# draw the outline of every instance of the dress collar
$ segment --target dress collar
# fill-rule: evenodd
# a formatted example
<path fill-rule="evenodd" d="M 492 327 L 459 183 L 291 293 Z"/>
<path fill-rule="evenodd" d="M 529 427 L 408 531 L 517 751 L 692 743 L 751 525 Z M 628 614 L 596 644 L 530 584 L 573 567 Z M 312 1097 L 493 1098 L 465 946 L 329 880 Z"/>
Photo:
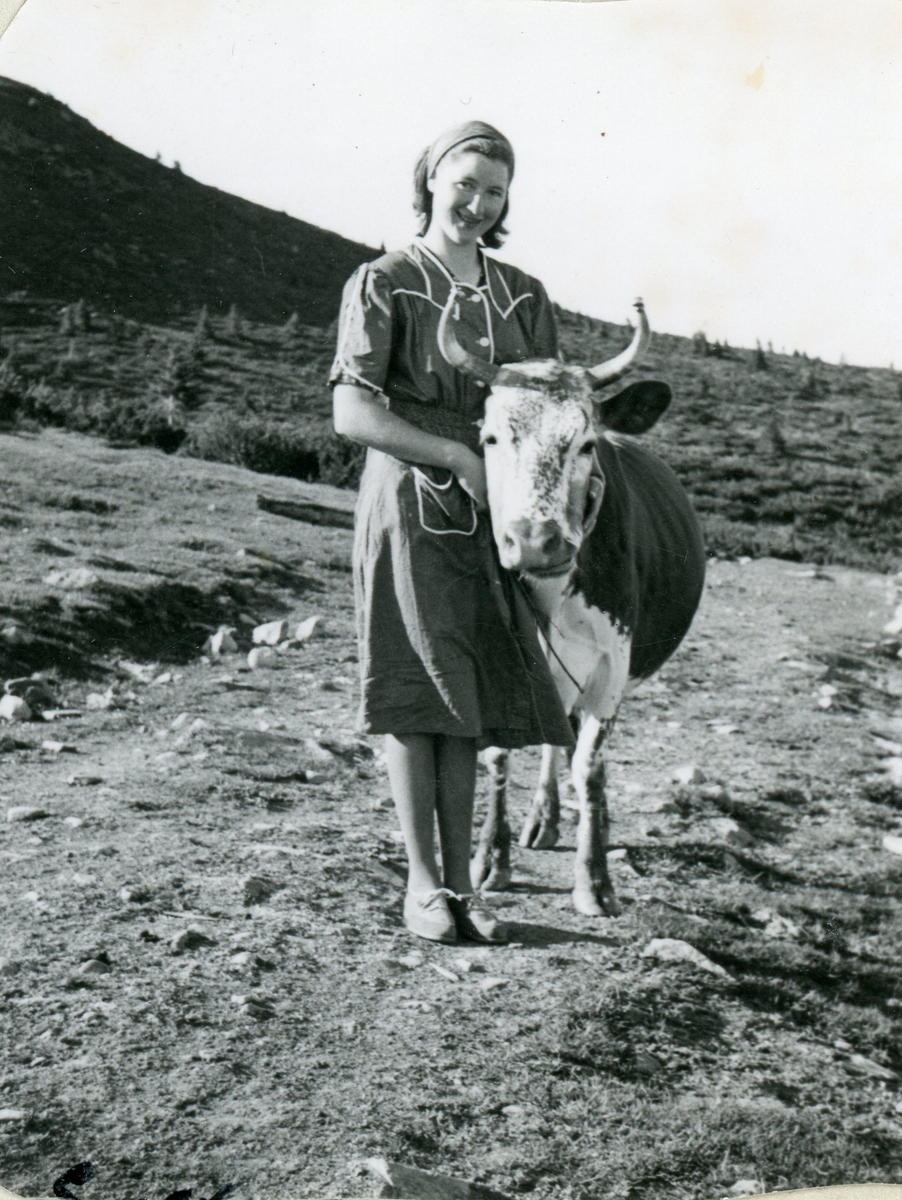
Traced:
<path fill-rule="evenodd" d="M 462 287 L 481 291 L 489 288 L 488 261 L 481 246 L 477 246 L 482 274 L 482 282 L 476 285 L 457 279 L 435 253 L 428 248 L 420 238 L 416 238 L 413 244 L 427 260 L 433 264 L 441 273 L 451 287 Z"/>

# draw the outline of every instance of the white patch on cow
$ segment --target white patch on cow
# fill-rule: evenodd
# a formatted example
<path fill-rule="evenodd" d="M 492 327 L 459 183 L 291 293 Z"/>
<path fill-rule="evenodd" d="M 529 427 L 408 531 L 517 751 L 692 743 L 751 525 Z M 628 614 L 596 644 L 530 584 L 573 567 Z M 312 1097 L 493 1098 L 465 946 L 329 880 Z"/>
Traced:
<path fill-rule="evenodd" d="M 580 711 L 602 720 L 613 719 L 628 684 L 631 640 L 629 634 L 618 628 L 607 614 L 588 604 L 581 592 L 570 593 L 560 580 L 536 580 L 528 582 L 535 606 L 547 619 L 547 655 L 550 668 L 567 712 Z"/>

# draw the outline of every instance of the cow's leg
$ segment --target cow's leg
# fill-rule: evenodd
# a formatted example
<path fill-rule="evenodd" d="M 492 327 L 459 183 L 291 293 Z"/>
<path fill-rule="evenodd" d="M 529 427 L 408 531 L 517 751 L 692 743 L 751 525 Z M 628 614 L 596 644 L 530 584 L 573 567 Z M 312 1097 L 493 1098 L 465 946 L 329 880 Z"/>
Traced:
<path fill-rule="evenodd" d="M 489 773 L 490 783 L 488 810 L 482 827 L 476 852 L 471 864 L 471 880 L 474 888 L 494 891 L 506 889 L 511 880 L 510 850 L 512 837 L 506 809 L 506 794 L 508 779 L 509 751 L 493 747 L 485 752 L 484 757 Z"/>
<path fill-rule="evenodd" d="M 556 845 L 559 836 L 560 802 L 558 779 L 560 752 L 558 747 L 543 745 L 539 780 L 532 804 L 521 831 L 519 839 L 520 846 L 536 849 L 549 849 Z"/>
<path fill-rule="evenodd" d="M 580 816 L 578 828 L 573 903 L 578 912 L 590 916 L 617 916 L 621 910 L 614 893 L 607 867 L 607 853 L 609 821 L 605 792 L 605 765 L 603 755 L 603 744 L 614 723 L 613 718 L 603 719 L 588 715 L 584 719 L 572 764 L 573 782 L 580 802 Z"/>

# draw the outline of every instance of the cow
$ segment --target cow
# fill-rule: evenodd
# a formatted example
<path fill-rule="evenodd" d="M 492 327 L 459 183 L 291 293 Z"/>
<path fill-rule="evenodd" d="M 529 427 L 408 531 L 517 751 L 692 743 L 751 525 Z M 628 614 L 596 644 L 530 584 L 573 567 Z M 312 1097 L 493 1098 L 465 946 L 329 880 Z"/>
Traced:
<path fill-rule="evenodd" d="M 493 534 L 502 566 L 515 573 L 535 615 L 552 674 L 577 735 L 570 776 L 580 805 L 572 904 L 587 916 L 617 915 L 620 910 L 607 869 L 608 820 L 603 750 L 627 687 L 649 677 L 674 653 L 690 626 L 704 589 L 705 555 L 698 521 L 676 474 L 634 438 L 650 429 L 670 404 L 671 388 L 661 381 L 643 380 L 600 402 L 596 394 L 639 362 L 651 337 L 643 303 L 636 301 L 638 319 L 631 343 L 620 355 L 590 370 L 551 359 L 496 366 L 462 348 L 452 326 L 453 292 L 439 325 L 439 347 L 449 363 L 489 387 L 481 432 Z M 510 829 L 506 813 L 508 751 L 493 749 L 486 754 L 491 784 L 489 807 L 472 866 L 474 887 L 496 890 L 510 883 Z M 538 790 L 519 839 L 522 847 L 549 848 L 557 842 L 560 804 L 557 784 L 560 749 L 544 746 Z"/>

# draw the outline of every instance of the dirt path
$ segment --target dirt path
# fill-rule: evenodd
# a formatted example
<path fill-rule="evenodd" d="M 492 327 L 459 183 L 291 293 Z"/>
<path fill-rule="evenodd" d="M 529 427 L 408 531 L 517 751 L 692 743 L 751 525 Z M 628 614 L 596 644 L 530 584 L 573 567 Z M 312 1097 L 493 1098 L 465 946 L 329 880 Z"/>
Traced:
<path fill-rule="evenodd" d="M 742 1178 L 777 1186 L 901 1179 L 902 861 L 882 841 L 902 833 L 902 795 L 880 763 L 902 739 L 902 664 L 881 633 L 896 595 L 887 577 L 770 561 L 713 563 L 700 617 L 676 660 L 626 703 L 612 746 L 613 871 L 625 916 L 592 924 L 570 910 L 572 824 L 556 852 L 517 851 L 514 889 L 495 901 L 516 927 L 516 944 L 495 950 L 414 944 L 400 925 L 403 855 L 377 749 L 354 738 L 355 670 L 347 532 L 294 523 L 256 510 L 259 478 L 237 469 L 137 452 L 49 433 L 38 439 L 0 437 L 4 469 L 0 602 L 5 674 L 52 667 L 60 700 L 81 716 L 0 727 L 0 763 L 0 1037 L 0 1181 L 25 1194 L 46 1193 L 59 1171 L 90 1158 L 99 1170 L 89 1196 L 162 1197 L 181 1186 L 205 1195 L 231 1180 L 244 1198 L 368 1194 L 375 1189 L 359 1160 L 377 1154 L 542 1197 L 719 1196 Z M 279 658 L 279 669 L 246 668 L 252 625 L 284 616 L 294 623 L 320 614 L 315 637 Z M 221 622 L 235 627 L 242 652 L 208 663 L 198 656 L 205 636 Z M 644 955 L 652 938 L 686 941 L 705 956 L 701 966 Z M 522 816 L 538 759 L 532 751 L 514 761 L 513 808 Z M 81 589 L 45 580 L 83 567 L 97 578 Z M 694 762 L 705 780 L 679 787 L 672 772 Z M 25 805 L 44 815 L 6 821 L 7 811 Z M 108 695 L 109 707 L 88 710 L 88 694 Z M 76 749 L 41 748 L 46 738 Z"/>

